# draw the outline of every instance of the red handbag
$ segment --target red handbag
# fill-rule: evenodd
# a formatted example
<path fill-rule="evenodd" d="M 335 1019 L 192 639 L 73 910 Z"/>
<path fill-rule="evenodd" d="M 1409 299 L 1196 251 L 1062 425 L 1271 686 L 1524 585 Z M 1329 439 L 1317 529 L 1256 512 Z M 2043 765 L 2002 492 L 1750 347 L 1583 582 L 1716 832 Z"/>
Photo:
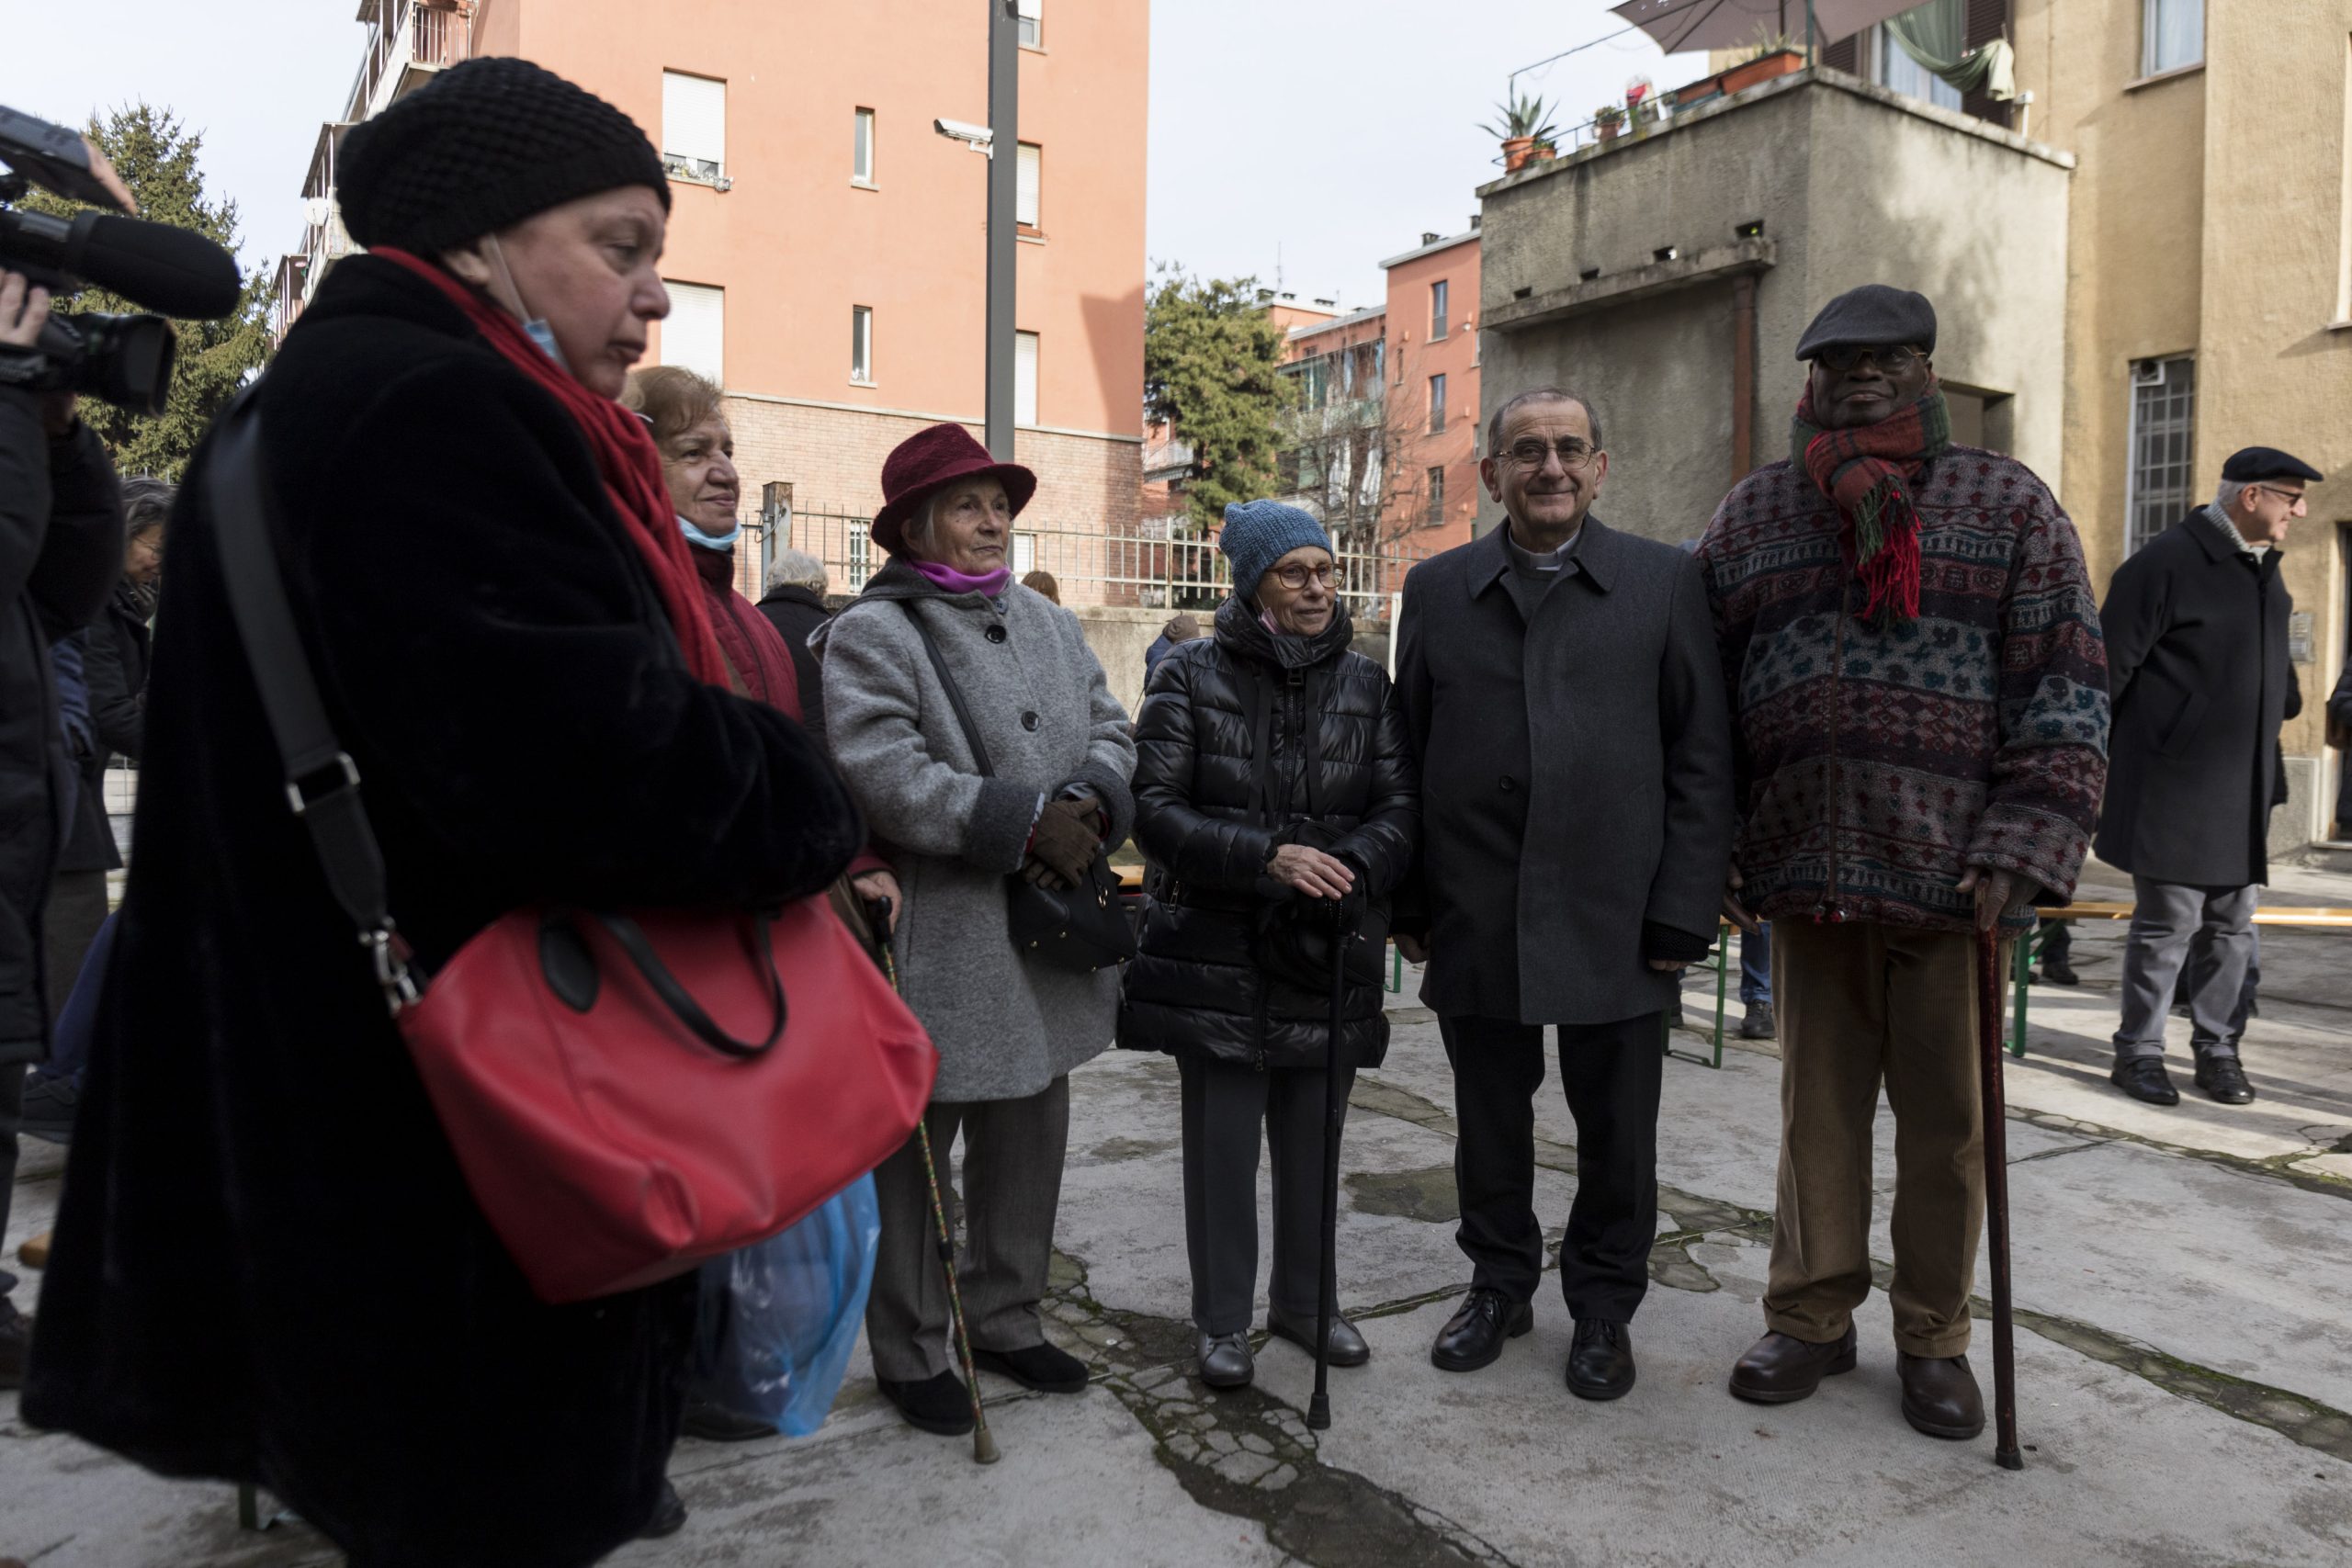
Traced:
<path fill-rule="evenodd" d="M 474 1198 L 538 1297 L 554 1303 L 644 1286 L 779 1233 L 895 1152 L 910 1136 L 929 1099 L 938 1058 L 925 1032 L 820 896 L 762 911 L 515 909 L 476 935 L 427 983 L 420 983 L 389 913 L 381 853 L 360 800 L 358 769 L 336 742 L 298 637 L 268 529 L 257 422 L 248 395 L 224 417 L 209 460 L 208 491 L 234 619 L 284 762 L 288 800 L 309 831 L 330 889 L 355 926 Z"/>

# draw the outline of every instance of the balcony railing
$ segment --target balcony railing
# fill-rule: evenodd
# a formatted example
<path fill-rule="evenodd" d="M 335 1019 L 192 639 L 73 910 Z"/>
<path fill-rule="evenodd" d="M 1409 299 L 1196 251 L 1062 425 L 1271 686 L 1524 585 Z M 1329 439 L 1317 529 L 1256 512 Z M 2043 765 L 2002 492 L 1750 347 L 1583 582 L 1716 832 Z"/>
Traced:
<path fill-rule="evenodd" d="M 355 119 L 368 118 L 419 85 L 430 73 L 469 58 L 472 6 L 462 0 L 376 0 L 369 48 L 354 87 L 347 118 Z"/>

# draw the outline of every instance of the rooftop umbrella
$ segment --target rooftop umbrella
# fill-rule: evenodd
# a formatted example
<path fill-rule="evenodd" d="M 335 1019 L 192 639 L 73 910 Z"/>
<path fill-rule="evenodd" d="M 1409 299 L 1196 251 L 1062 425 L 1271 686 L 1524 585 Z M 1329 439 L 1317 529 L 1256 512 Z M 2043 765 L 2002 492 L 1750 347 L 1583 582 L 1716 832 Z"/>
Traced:
<path fill-rule="evenodd" d="M 1614 13 L 1644 29 L 1666 52 L 1736 48 L 1756 44 L 1759 31 L 1801 37 L 1806 26 L 1807 0 L 1628 0 L 1611 8 Z M 1821 43 L 1842 39 L 1913 7 L 1919 0 L 1811 0 L 1812 29 Z"/>

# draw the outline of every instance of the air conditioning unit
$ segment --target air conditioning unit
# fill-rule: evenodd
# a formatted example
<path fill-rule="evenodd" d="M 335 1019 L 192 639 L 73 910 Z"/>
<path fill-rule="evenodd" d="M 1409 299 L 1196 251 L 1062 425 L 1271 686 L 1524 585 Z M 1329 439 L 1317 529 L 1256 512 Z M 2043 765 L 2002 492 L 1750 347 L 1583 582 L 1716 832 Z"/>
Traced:
<path fill-rule="evenodd" d="M 2167 382 L 2166 362 L 2152 358 L 2134 360 L 2132 367 L 2132 385 L 2135 389 L 2159 387 Z"/>

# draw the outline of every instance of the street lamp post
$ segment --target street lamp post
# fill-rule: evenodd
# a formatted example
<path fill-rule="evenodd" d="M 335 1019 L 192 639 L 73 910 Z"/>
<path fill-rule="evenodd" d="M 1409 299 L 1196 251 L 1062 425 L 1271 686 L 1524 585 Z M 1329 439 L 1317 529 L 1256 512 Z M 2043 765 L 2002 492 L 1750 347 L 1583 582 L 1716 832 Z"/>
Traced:
<path fill-rule="evenodd" d="M 990 138 L 987 201 L 985 403 L 986 444 L 993 458 L 1009 462 L 1014 458 L 1014 428 L 1018 156 L 1018 0 L 986 0 L 989 12 L 989 117 Z"/>

